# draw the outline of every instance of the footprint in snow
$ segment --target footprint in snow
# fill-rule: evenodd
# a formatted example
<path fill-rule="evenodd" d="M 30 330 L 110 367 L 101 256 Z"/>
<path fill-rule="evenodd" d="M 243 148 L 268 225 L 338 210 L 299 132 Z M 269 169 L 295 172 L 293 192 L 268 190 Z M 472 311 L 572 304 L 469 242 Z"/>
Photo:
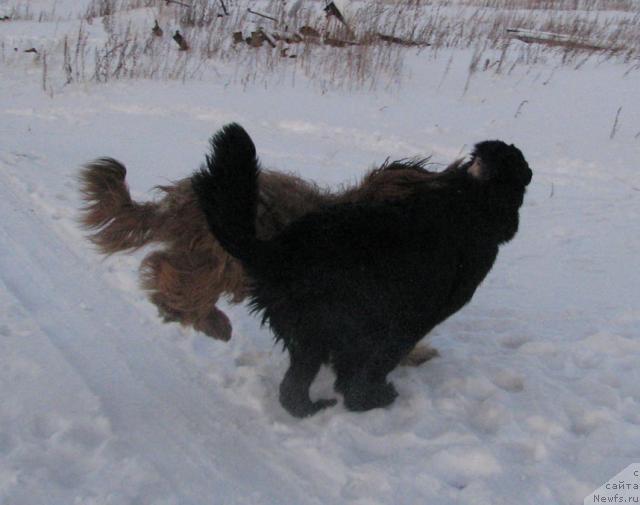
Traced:
<path fill-rule="evenodd" d="M 492 379 L 492 381 L 495 385 L 508 392 L 514 393 L 518 393 L 524 391 L 524 379 L 520 375 L 513 371 L 509 370 L 502 370 L 495 375 Z"/>
<path fill-rule="evenodd" d="M 262 362 L 264 362 L 266 354 L 262 352 L 244 352 L 235 358 L 235 365 L 239 367 L 244 366 L 253 366 L 257 365 Z"/>
<path fill-rule="evenodd" d="M 0 455 L 6 455 L 12 452 L 15 447 L 15 443 L 12 439 L 8 433 L 4 433 L 0 432 Z"/>
<path fill-rule="evenodd" d="M 516 350 L 525 344 L 530 341 L 529 337 L 522 335 L 510 335 L 505 337 L 500 340 L 500 344 L 504 347 L 510 349 Z"/>

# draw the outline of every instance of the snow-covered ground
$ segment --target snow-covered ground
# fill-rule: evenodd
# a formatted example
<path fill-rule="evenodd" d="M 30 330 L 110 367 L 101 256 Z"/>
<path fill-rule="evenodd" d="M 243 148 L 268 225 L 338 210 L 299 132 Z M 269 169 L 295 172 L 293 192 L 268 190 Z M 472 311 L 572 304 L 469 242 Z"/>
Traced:
<path fill-rule="evenodd" d="M 1 505 L 394 504 L 575 504 L 640 456 L 640 72 L 628 65 L 592 58 L 576 70 L 551 58 L 546 65 L 518 66 L 510 74 L 475 73 L 464 92 L 472 50 L 441 54 L 436 60 L 408 49 L 402 88 L 385 91 L 322 92 L 300 79 L 296 86 L 246 87 L 211 78 L 192 82 L 134 81 L 60 86 L 53 94 L 42 92 L 41 69 L 30 63 L 0 65 L 0 501 Z M 135 198 L 151 198 L 150 187 L 188 175 L 202 161 L 209 135 L 230 120 L 242 123 L 253 136 L 264 164 L 333 186 L 358 179 L 366 169 L 389 158 L 431 154 L 435 162 L 446 164 L 485 138 L 501 138 L 520 146 L 535 173 L 521 212 L 521 231 L 501 252 L 494 268 L 469 305 L 433 331 L 430 339 L 442 356 L 416 369 L 399 368 L 391 375 L 401 395 L 391 408 L 352 414 L 339 405 L 304 421 L 292 418 L 279 406 L 276 390 L 288 360 L 244 306 L 228 306 L 235 332 L 226 344 L 174 325 L 163 325 L 137 285 L 137 268 L 141 255 L 99 258 L 76 225 L 79 197 L 74 177 L 81 163 L 106 154 L 125 162 Z M 331 395 L 332 373 L 323 369 L 312 393 Z M 0 23 L 0 37 L 17 35 L 15 26 Z"/>

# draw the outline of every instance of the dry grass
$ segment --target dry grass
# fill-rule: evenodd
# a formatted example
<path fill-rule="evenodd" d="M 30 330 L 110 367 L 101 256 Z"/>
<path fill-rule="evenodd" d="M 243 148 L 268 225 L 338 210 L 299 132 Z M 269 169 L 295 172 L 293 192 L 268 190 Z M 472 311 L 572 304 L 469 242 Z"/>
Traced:
<path fill-rule="evenodd" d="M 450 4 L 463 4 L 476 7 L 499 9 L 503 10 L 507 9 L 512 10 L 518 9 L 523 10 L 542 10 L 565 11 L 625 11 L 627 12 L 637 10 L 637 3 L 633 0 L 461 0 L 457 2 L 447 2 Z"/>
<path fill-rule="evenodd" d="M 594 55 L 628 64 L 630 73 L 639 69 L 640 49 L 640 5 L 632 0 L 378 0 L 366 2 L 347 16 L 348 29 L 334 19 L 325 19 L 320 3 L 310 0 L 292 16 L 283 0 L 264 0 L 260 3 L 243 0 L 224 0 L 230 15 L 224 15 L 220 0 L 179 0 L 191 7 L 159 0 L 92 0 L 79 20 L 68 20 L 59 26 L 74 26 L 68 32 L 40 48 L 43 86 L 51 88 L 57 82 L 104 82 L 121 79 L 196 79 L 214 74 L 246 86 L 291 83 L 302 77 L 324 89 L 374 89 L 396 87 L 402 84 L 404 58 L 409 53 L 422 52 L 435 59 L 446 50 L 467 49 L 472 53 L 466 88 L 475 72 L 509 73 L 517 66 L 543 64 L 552 58 L 577 68 Z M 233 44 L 232 33 L 241 32 L 246 37 L 259 26 L 267 33 L 291 33 L 303 26 L 313 26 L 322 35 L 293 44 L 280 39 L 256 49 L 244 43 Z M 66 21 L 57 16 L 55 5 L 40 12 L 33 12 L 27 0 L 18 0 L 8 11 L 11 19 L 45 23 Z M 190 51 L 180 51 L 171 37 L 178 28 L 189 44 Z M 163 37 L 152 36 L 151 29 L 153 19 L 158 19 L 165 32 Z M 247 12 L 248 6 L 274 20 Z M 10 62 L 2 41 L 2 62 Z"/>

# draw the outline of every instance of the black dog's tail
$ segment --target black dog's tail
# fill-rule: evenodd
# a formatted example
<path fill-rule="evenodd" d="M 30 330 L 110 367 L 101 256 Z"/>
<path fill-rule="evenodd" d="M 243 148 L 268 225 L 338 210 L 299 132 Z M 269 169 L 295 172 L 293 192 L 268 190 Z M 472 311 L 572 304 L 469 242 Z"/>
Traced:
<path fill-rule="evenodd" d="M 255 261 L 262 243 L 256 238 L 256 228 L 255 224 L 257 208 L 259 163 L 253 142 L 245 130 L 239 124 L 233 123 L 225 126 L 210 139 L 211 152 L 206 158 L 206 165 L 192 176 L 192 186 L 207 220 L 210 229 L 217 239 L 227 252 L 249 266 Z"/>

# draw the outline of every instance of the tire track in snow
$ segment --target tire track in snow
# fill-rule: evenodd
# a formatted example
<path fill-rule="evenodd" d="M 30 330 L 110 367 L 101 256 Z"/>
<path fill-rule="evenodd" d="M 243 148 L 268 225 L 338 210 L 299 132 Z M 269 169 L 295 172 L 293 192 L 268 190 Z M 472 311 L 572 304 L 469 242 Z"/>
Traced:
<path fill-rule="evenodd" d="M 150 329 L 130 305 L 92 273 L 88 265 L 55 234 L 24 198 L 17 197 L 9 179 L 0 173 L 0 216 L 0 282 L 37 326 L 40 343 L 52 360 L 64 360 L 99 401 L 102 415 L 106 416 L 125 456 L 142 457 L 145 463 L 153 467 L 158 477 L 156 484 L 168 503 L 201 503 L 215 496 L 217 503 L 240 503 L 245 499 L 254 504 L 281 502 L 294 498 L 297 503 L 321 503 L 305 491 L 305 483 L 278 460 L 279 449 L 274 447 L 273 462 L 265 458 L 265 440 L 252 440 L 234 426 L 234 419 L 242 417 L 242 411 L 232 412 L 223 392 L 204 388 L 196 372 L 172 353 L 173 348 L 158 338 L 154 339 Z M 252 489 L 247 489 L 246 482 L 252 482 Z"/>

